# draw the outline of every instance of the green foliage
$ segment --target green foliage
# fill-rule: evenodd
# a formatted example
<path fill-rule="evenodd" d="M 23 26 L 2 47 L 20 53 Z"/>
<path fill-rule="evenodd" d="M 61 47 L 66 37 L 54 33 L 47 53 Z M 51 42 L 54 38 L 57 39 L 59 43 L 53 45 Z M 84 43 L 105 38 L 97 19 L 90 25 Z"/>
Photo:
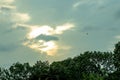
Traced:
<path fill-rule="evenodd" d="M 28 80 L 29 78 L 30 73 L 31 75 L 30 71 L 30 67 L 29 63 L 26 63 L 22 64 L 18 62 L 14 64 L 9 68 L 9 73 L 12 79 L 15 80 Z"/>
<path fill-rule="evenodd" d="M 115 43 L 114 56 L 114 64 L 118 71 L 120 71 L 120 43 L 119 41 L 116 45 Z"/>
<path fill-rule="evenodd" d="M 88 51 L 73 58 L 69 58 L 62 61 L 54 62 L 51 64 L 50 65 L 48 61 L 42 62 L 43 61 L 38 61 L 32 66 L 29 65 L 29 63 L 26 63 L 22 64 L 18 62 L 13 64 L 9 69 L 6 69 L 0 68 L 0 80 L 120 80 L 119 78 L 120 76 L 120 42 L 118 42 L 115 46 L 114 53 L 110 52 L 96 52 L 98 51 L 90 52 Z"/>
<path fill-rule="evenodd" d="M 91 73 L 89 74 L 83 74 L 83 80 L 103 80 L 105 79 L 97 74 Z"/>
<path fill-rule="evenodd" d="M 49 71 L 49 64 L 46 60 L 46 62 L 38 61 L 34 64 L 36 65 L 33 65 L 33 68 L 32 66 L 31 71 L 30 80 L 37 80 L 43 76 L 46 75 L 48 75 Z"/>

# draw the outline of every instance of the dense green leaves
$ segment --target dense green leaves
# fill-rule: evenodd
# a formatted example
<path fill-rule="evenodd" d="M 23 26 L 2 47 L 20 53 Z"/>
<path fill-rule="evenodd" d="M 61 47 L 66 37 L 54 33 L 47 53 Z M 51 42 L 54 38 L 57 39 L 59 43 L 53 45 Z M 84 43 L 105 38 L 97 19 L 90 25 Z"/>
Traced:
<path fill-rule="evenodd" d="M 116 45 L 115 43 L 114 56 L 114 61 L 115 67 L 118 69 L 116 70 L 120 70 L 120 43 L 119 41 Z"/>
<path fill-rule="evenodd" d="M 30 66 L 29 63 L 26 63 L 22 64 L 18 62 L 13 64 L 9 69 L 4 69 L 0 68 L 0 80 L 120 80 L 119 78 L 120 76 L 120 42 L 118 42 L 115 46 L 114 53 L 110 52 L 96 52 L 98 51 L 90 52 L 88 51 L 81 54 L 73 58 L 69 58 L 62 61 L 54 62 L 51 64 L 50 65 L 48 61 L 43 62 L 41 61 L 37 61 L 34 65 Z"/>
<path fill-rule="evenodd" d="M 31 71 L 30 80 L 37 80 L 43 76 L 46 75 L 48 75 L 49 69 L 49 64 L 46 60 L 46 62 L 38 61 L 35 63 L 36 64 L 31 67 Z"/>

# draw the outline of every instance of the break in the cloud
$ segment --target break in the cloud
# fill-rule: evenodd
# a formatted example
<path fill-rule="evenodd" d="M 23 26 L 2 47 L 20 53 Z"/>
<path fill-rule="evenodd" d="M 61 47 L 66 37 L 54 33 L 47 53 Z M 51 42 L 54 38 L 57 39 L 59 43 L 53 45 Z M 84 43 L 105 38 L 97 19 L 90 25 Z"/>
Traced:
<path fill-rule="evenodd" d="M 65 24 L 58 26 L 57 26 L 54 28 L 50 26 L 46 25 L 41 26 L 37 25 L 30 25 L 20 24 L 16 25 L 16 28 L 19 28 L 20 27 L 24 29 L 26 28 L 28 31 L 27 35 L 26 33 L 26 39 L 24 43 L 23 41 L 23 45 L 28 47 L 32 49 L 40 52 L 41 53 L 48 53 L 46 54 L 51 56 L 55 55 L 57 52 L 57 51 L 61 46 L 58 45 L 57 42 L 59 39 L 58 37 L 55 37 L 55 35 L 58 36 L 56 35 L 61 35 L 66 31 L 74 27 L 74 24 L 70 23 L 65 23 Z"/>
<path fill-rule="evenodd" d="M 28 47 L 34 50 L 35 50 L 40 53 L 46 53 L 48 55 L 52 56 L 56 54 L 58 47 L 58 45 L 53 41 L 49 41 L 47 42 L 43 40 L 27 40 L 27 41 L 23 43 L 23 45 Z"/>

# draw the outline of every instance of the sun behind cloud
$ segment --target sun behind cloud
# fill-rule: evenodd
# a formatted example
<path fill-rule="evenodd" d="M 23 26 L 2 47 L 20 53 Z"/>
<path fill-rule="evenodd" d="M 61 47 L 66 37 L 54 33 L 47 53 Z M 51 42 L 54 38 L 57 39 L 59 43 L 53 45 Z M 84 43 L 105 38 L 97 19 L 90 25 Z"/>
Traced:
<path fill-rule="evenodd" d="M 30 31 L 26 34 L 26 41 L 25 42 L 23 42 L 23 45 L 26 46 L 34 50 L 40 52 L 40 53 L 46 53 L 47 55 L 49 55 L 49 56 L 54 56 L 60 48 L 61 46 L 59 44 L 56 43 L 58 42 L 58 39 L 48 39 L 49 37 L 48 36 L 51 36 L 50 38 L 56 38 L 56 37 L 51 37 L 55 35 L 57 36 L 57 35 L 62 35 L 65 31 L 69 30 L 74 27 L 74 24 L 71 23 L 66 23 L 62 25 L 58 25 L 58 26 L 56 26 L 56 28 L 53 28 L 54 27 L 48 26 L 48 25 L 39 26 L 39 25 L 22 25 L 20 24 L 20 27 L 24 27 L 24 28 L 27 28 Z M 48 39 L 48 41 L 47 40 L 43 40 L 46 39 L 45 36 L 47 36 L 48 37 L 47 39 Z M 43 36 L 42 38 L 39 39 L 38 37 Z M 44 39 L 41 39 L 44 38 Z M 64 47 L 64 46 L 63 46 Z"/>
<path fill-rule="evenodd" d="M 52 56 L 54 56 L 56 53 L 58 48 L 58 44 L 57 46 L 56 42 L 52 41 L 48 41 L 48 42 L 41 40 L 37 40 L 39 41 L 28 41 L 23 43 L 23 45 L 28 47 L 32 49 L 41 53 L 47 53 L 47 55 Z"/>
<path fill-rule="evenodd" d="M 32 26 L 30 29 L 30 31 L 27 36 L 27 38 L 31 39 L 35 38 L 40 35 L 42 34 L 51 35 L 52 35 L 53 29 L 49 26 L 40 26 L 42 27 L 36 26 Z"/>

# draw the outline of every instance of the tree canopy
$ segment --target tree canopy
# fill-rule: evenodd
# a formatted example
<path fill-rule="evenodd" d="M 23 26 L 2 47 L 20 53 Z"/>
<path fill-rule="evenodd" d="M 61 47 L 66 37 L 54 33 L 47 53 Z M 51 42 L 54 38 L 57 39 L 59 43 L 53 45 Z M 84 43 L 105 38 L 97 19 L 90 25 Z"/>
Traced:
<path fill-rule="evenodd" d="M 108 52 L 92 51 L 94 52 L 87 51 L 73 58 L 68 58 L 64 60 L 60 61 L 53 62 L 50 65 L 48 61 L 41 62 L 43 61 L 38 61 L 32 66 L 29 65 L 29 63 L 26 63 L 22 64 L 18 62 L 13 64 L 13 65 L 9 67 L 9 69 L 0 68 L 0 80 L 120 80 L 120 46 L 120 42 L 118 42 L 115 46 L 114 52 Z"/>

